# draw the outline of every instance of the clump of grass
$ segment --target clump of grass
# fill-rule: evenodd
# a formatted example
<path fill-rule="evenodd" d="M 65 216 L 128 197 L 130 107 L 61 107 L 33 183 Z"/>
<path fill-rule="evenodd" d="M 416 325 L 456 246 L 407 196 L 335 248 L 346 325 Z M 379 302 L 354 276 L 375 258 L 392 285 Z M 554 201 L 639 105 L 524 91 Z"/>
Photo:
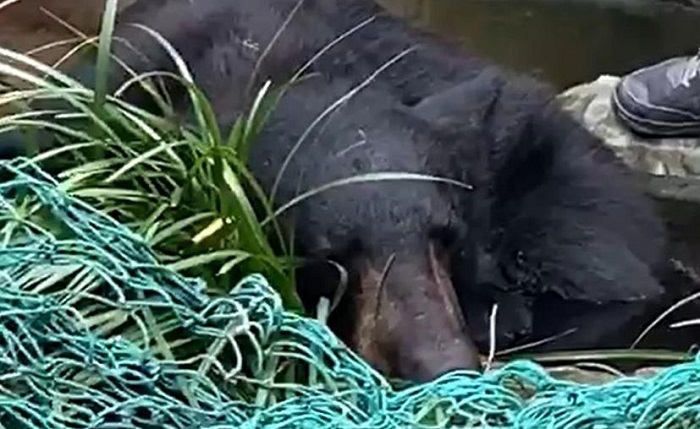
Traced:
<path fill-rule="evenodd" d="M 60 171 L 57 176 L 64 190 L 113 216 L 146 238 L 161 259 L 178 271 L 204 278 L 214 291 L 226 292 L 246 274 L 257 272 L 263 274 L 279 291 L 287 308 L 301 310 L 294 286 L 293 263 L 288 239 L 282 233 L 268 199 L 246 167 L 247 152 L 274 103 L 276 93 L 267 85 L 263 87 L 248 114 L 238 120 L 232 130 L 220 130 L 208 101 L 196 87 L 184 61 L 170 45 L 155 32 L 144 28 L 160 41 L 173 57 L 178 67 L 178 74 L 155 73 L 150 76 L 178 81 L 186 90 L 193 106 L 196 120 L 193 127 L 185 127 L 169 118 L 154 115 L 118 99 L 119 95 L 131 85 L 144 84 L 147 76 L 134 76 L 113 94 L 108 94 L 106 76 L 117 1 L 107 1 L 99 39 L 84 39 L 71 54 L 85 48 L 93 48 L 97 41 L 97 73 L 93 91 L 57 69 L 36 61 L 26 55 L 0 48 L 0 72 L 26 83 L 29 88 L 7 91 L 0 95 L 0 107 L 25 107 L 37 100 L 50 106 L 62 106 L 57 110 L 25 110 L 0 118 L 0 132 L 29 131 L 28 136 L 40 132 L 50 132 L 60 144 L 35 156 L 34 160 L 53 171 Z M 163 97 L 156 100 L 166 109 L 170 108 Z M 269 220 L 263 225 L 259 216 L 263 216 Z"/>

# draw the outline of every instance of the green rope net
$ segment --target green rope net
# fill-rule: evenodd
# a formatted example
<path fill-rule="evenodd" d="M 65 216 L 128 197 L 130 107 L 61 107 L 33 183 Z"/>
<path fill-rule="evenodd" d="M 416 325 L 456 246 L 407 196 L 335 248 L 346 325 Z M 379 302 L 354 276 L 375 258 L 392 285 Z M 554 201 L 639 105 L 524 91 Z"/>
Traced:
<path fill-rule="evenodd" d="M 561 428 L 700 428 L 700 359 L 668 368 L 652 378 L 626 378 L 603 385 L 586 385 L 556 380 L 532 362 L 518 361 L 484 374 L 454 373 L 424 385 L 396 389 L 336 339 L 323 324 L 283 311 L 280 299 L 262 277 L 253 274 L 238 285 L 228 296 L 214 297 L 207 295 L 202 281 L 181 276 L 161 265 L 141 238 L 89 206 L 62 193 L 54 180 L 25 159 L 0 164 L 3 180 L 0 191 L 0 349 L 0 428 L 228 428 L 259 429 L 288 428 L 412 428 L 416 427 Z M 118 328 L 120 335 L 109 335 Z"/>

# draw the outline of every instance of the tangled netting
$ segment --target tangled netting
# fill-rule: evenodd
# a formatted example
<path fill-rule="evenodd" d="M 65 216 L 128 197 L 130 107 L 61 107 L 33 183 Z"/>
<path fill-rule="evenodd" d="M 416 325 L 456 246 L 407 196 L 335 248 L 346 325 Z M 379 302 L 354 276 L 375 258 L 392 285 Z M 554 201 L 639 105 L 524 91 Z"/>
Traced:
<path fill-rule="evenodd" d="M 527 428 L 700 428 L 700 359 L 672 367 L 649 379 L 624 378 L 606 385 L 585 385 L 555 380 L 532 362 L 519 361 L 485 374 L 454 373 L 426 385 L 395 389 L 334 337 L 324 325 L 283 311 L 280 299 L 262 277 L 251 275 L 226 297 L 207 296 L 202 281 L 181 276 L 160 264 L 144 241 L 108 217 L 61 192 L 51 178 L 24 159 L 0 165 L 4 181 L 0 188 L 0 274 L 3 280 L 0 296 L 0 427 L 9 428 L 371 428 L 458 427 Z"/>

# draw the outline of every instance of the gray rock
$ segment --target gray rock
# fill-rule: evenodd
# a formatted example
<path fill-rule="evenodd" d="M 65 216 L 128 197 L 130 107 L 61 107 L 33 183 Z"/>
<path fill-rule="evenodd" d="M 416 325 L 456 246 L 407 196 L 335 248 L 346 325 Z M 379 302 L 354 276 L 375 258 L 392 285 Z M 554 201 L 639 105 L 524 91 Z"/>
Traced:
<path fill-rule="evenodd" d="M 559 95 L 558 100 L 564 108 L 586 128 L 601 139 L 608 146 L 613 149 L 622 160 L 635 171 L 655 176 L 651 192 L 662 198 L 677 198 L 683 193 L 682 199 L 700 201 L 700 138 L 685 138 L 681 139 L 663 138 L 654 139 L 642 138 L 634 134 L 619 122 L 613 110 L 611 99 L 614 89 L 621 78 L 614 76 L 604 75 L 592 82 L 572 87 Z M 664 188 L 666 181 L 673 190 Z M 673 180 L 660 180 L 663 176 Z M 679 186 L 685 190 L 679 193 Z"/>

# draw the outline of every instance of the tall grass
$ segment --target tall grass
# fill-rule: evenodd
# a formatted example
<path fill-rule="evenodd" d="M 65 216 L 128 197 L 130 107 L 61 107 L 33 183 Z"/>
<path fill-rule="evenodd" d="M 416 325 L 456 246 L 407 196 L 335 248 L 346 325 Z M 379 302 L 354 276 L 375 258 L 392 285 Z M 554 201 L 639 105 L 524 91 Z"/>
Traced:
<path fill-rule="evenodd" d="M 275 94 L 268 85 L 263 87 L 249 113 L 240 118 L 231 130 L 220 130 L 208 101 L 196 87 L 184 61 L 165 40 L 152 30 L 143 27 L 169 51 L 178 66 L 177 74 L 155 73 L 133 77 L 113 94 L 107 92 L 107 68 L 112 55 L 110 50 L 117 0 L 107 1 L 99 38 L 85 38 L 70 55 L 97 48 L 97 71 L 94 91 L 55 68 L 38 62 L 23 54 L 0 48 L 0 72 L 23 82 L 30 88 L 7 91 L 0 95 L 0 106 L 18 112 L 0 118 L 0 132 L 28 131 L 27 140 L 36 132 L 52 133 L 59 145 L 38 153 L 33 159 L 57 174 L 63 189 L 113 216 L 146 238 L 162 260 L 178 271 L 204 278 L 214 291 L 226 292 L 245 274 L 255 272 L 264 274 L 281 294 L 286 306 L 294 311 L 301 309 L 294 285 L 293 262 L 288 238 L 283 235 L 268 199 L 245 166 L 247 153 L 267 114 L 274 106 Z M 157 116 L 122 101 L 119 97 L 130 85 L 153 85 L 146 82 L 148 78 L 176 80 L 185 88 L 194 108 L 196 121 L 193 126 L 186 127 L 166 117 Z M 62 106 L 57 110 L 26 109 L 32 101 L 42 101 L 41 105 Z M 157 102 L 168 111 L 168 101 L 162 97 Z M 263 225 L 259 216 L 263 216 L 269 220 Z"/>

